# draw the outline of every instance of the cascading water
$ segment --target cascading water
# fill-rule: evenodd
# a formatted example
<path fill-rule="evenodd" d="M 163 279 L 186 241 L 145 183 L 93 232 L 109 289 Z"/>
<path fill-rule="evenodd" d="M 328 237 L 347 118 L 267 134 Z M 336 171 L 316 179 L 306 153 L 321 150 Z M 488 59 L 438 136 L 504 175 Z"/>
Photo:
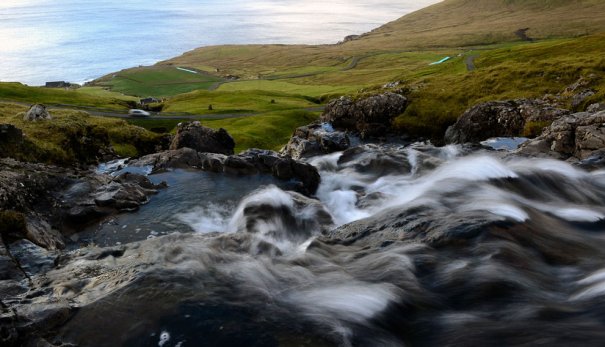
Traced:
<path fill-rule="evenodd" d="M 560 161 L 519 158 L 504 152 L 473 152 L 462 147 L 435 147 L 418 144 L 406 147 L 367 145 L 309 160 L 321 171 L 322 181 L 316 200 L 269 185 L 256 189 L 235 204 L 191 206 L 173 218 L 195 230 L 118 247 L 111 259 L 90 253 L 74 256 L 78 259 L 50 272 L 45 280 L 65 290 L 57 296 L 78 303 L 82 308 L 58 333 L 66 341 L 93 345 L 228 346 L 371 346 L 568 345 L 599 346 L 605 339 L 605 171 L 587 172 Z M 92 266 L 100 275 L 91 280 L 82 270 Z M 187 196 L 200 205 L 203 195 Z M 154 210 L 154 200 L 146 208 Z"/>

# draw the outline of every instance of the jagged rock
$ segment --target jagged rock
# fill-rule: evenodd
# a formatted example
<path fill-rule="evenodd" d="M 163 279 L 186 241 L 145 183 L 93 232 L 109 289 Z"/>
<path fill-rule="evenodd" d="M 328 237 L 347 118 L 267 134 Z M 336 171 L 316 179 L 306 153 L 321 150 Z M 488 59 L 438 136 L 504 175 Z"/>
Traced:
<path fill-rule="evenodd" d="M 477 143 L 493 137 L 506 137 L 519 136 L 523 135 L 524 128 L 528 122 L 551 122 L 569 113 L 569 111 L 558 108 L 543 100 L 535 99 L 518 99 L 520 100 L 497 101 L 483 103 L 476 105 L 469 109 L 458 119 L 456 123 L 448 128 L 445 135 L 445 143 L 466 143 L 468 142 Z"/>
<path fill-rule="evenodd" d="M 393 119 L 404 112 L 408 104 L 407 98 L 399 94 L 389 92 L 372 96 L 358 101 L 354 101 L 348 97 L 343 97 L 333 100 L 327 105 L 321 117 L 321 121 L 331 123 L 337 129 L 349 130 L 358 132 L 362 138 L 383 137 L 390 128 Z"/>
<path fill-rule="evenodd" d="M 190 168 L 213 172 L 221 172 L 238 175 L 271 174 L 279 179 L 288 180 L 295 179 L 302 183 L 301 191 L 307 194 L 314 194 L 320 182 L 320 176 L 316 168 L 309 164 L 297 161 L 288 156 L 284 156 L 273 151 L 256 149 L 250 149 L 237 155 L 226 156 L 221 154 L 211 153 L 200 153 L 188 148 L 177 149 L 145 156 L 130 162 L 130 166 L 152 166 L 152 171 L 156 172 L 172 168 Z"/>
<path fill-rule="evenodd" d="M 584 90 L 581 92 L 576 94 L 572 97 L 571 104 L 572 109 L 576 109 L 577 108 L 581 105 L 583 101 L 597 93 L 595 91 L 591 89 L 586 89 L 588 90 Z"/>
<path fill-rule="evenodd" d="M 349 137 L 346 133 L 338 131 L 334 131 L 319 124 L 313 124 L 297 128 L 288 143 L 280 153 L 288 155 L 295 159 L 305 158 L 321 154 L 326 154 L 347 149 L 350 145 L 350 141 Z"/>
<path fill-rule="evenodd" d="M 129 165 L 134 166 L 149 166 L 153 167 L 153 171 L 156 172 L 172 168 L 201 168 L 202 162 L 197 151 L 187 147 L 178 149 L 165 151 L 144 156 L 135 160 L 129 162 Z"/>
<path fill-rule="evenodd" d="M 605 148 L 605 110 L 595 113 L 582 112 L 563 117 L 555 121 L 537 138 L 529 141 L 521 146 L 517 153 L 536 156 L 545 156 L 562 159 L 567 159 L 574 158 L 578 160 L 586 160 L 599 153 Z"/>
<path fill-rule="evenodd" d="M 23 119 L 25 121 L 29 121 L 48 120 L 52 119 L 52 118 L 50 114 L 47 110 L 45 105 L 41 104 L 34 104 L 26 113 Z"/>
<path fill-rule="evenodd" d="M 591 113 L 595 113 L 601 111 L 605 111 L 605 102 L 601 102 L 603 103 L 596 103 L 592 104 L 587 107 L 586 112 Z"/>
<path fill-rule="evenodd" d="M 169 149 L 174 150 L 186 147 L 191 148 L 199 152 L 217 153 L 221 154 L 230 155 L 234 153 L 235 142 L 225 129 L 221 128 L 217 130 L 202 126 L 198 120 L 194 122 L 188 122 L 179 124 L 177 128 L 177 132 L 173 139 Z"/>
<path fill-rule="evenodd" d="M 2 234 L 12 241 L 25 238 L 38 245 L 50 249 L 60 249 L 64 247 L 63 234 L 77 232 L 82 224 L 88 224 L 107 215 L 121 211 L 134 209 L 148 201 L 148 196 L 157 192 L 164 185 L 155 185 L 144 176 L 128 173 L 115 178 L 110 175 L 40 164 L 24 163 L 9 159 L 0 159 L 0 217 L 2 224 Z M 7 223 L 12 225 L 6 231 Z"/>

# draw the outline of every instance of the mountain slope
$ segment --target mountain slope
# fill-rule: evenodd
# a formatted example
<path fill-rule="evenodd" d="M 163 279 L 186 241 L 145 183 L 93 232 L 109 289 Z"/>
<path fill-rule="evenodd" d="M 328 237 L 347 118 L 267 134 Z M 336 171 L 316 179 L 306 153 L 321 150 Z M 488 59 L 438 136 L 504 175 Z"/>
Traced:
<path fill-rule="evenodd" d="M 410 14 L 376 29 L 348 45 L 358 48 L 379 46 L 384 49 L 391 48 L 418 48 L 464 46 L 486 44 L 515 40 L 515 31 L 522 28 L 529 28 L 528 36 L 538 39 L 557 37 L 572 37 L 605 31 L 605 0 L 447 0 Z"/>
<path fill-rule="evenodd" d="M 466 47 L 520 40 L 514 33 L 518 29 L 529 28 L 528 35 L 533 38 L 570 37 L 605 32 L 605 0 L 446 0 L 400 18 L 344 44 L 307 46 L 303 45 L 246 45 L 202 47 L 159 64 L 187 66 L 223 75 L 236 75 L 242 78 L 256 78 L 281 72 L 304 68 L 304 72 L 329 69 L 341 70 L 354 65 L 356 59 L 379 52 L 433 50 L 437 48 Z"/>

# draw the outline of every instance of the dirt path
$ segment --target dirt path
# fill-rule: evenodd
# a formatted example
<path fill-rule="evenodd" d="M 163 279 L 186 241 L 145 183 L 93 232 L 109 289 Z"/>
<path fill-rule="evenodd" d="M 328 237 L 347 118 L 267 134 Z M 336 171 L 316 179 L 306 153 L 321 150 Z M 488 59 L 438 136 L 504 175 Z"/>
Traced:
<path fill-rule="evenodd" d="M 476 57 L 477 59 L 478 55 L 470 55 L 466 57 L 465 62 L 467 70 L 468 71 L 473 71 L 476 69 L 475 62 L 474 64 Z"/>

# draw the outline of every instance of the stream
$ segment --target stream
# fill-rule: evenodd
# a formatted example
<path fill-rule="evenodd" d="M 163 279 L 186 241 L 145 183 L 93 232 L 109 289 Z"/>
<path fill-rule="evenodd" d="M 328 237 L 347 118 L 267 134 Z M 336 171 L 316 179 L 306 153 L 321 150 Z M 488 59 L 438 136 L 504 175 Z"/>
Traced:
<path fill-rule="evenodd" d="M 80 345 L 111 346 L 365 346 L 573 345 L 598 346 L 605 340 L 605 171 L 586 172 L 563 161 L 518 157 L 505 150 L 491 151 L 452 146 L 439 148 L 420 143 L 408 146 L 369 144 L 308 160 L 321 171 L 322 182 L 314 200 L 288 190 L 288 184 L 264 176 L 242 177 L 182 170 L 177 170 L 149 176 L 154 182 L 167 181 L 169 186 L 137 212 L 123 214 L 83 232 L 75 243 L 109 246 L 115 256 L 94 258 L 94 250 L 48 276 L 55 285 L 79 276 L 92 267 L 97 280 L 72 285 L 66 297 L 82 306 L 72 319 L 58 330 L 60 338 Z"/>

